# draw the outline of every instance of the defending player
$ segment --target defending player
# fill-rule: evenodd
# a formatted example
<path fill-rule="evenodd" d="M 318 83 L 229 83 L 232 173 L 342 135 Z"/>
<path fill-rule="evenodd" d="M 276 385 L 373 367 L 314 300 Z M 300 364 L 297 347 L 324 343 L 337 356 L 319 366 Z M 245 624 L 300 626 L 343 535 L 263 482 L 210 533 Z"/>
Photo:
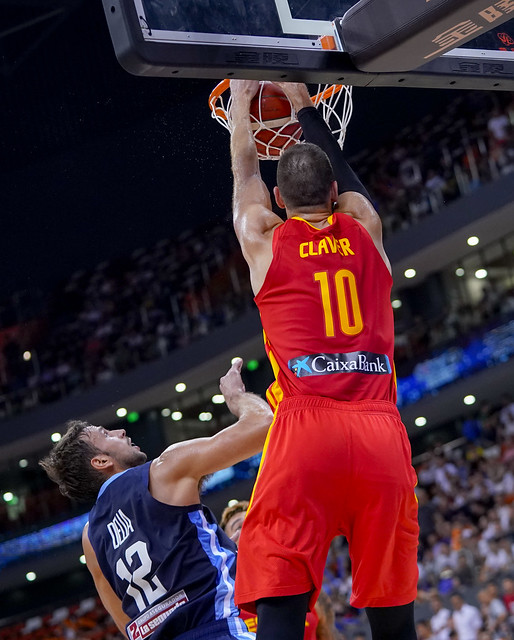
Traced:
<path fill-rule="evenodd" d="M 96 500 L 83 534 L 84 553 L 102 602 L 124 635 L 131 640 L 152 639 L 252 639 L 233 602 L 236 548 L 219 527 L 208 508 L 200 504 L 199 483 L 204 476 L 254 455 L 261 450 L 271 419 L 270 407 L 260 398 L 245 391 L 240 375 L 242 361 L 238 360 L 220 381 L 220 387 L 229 408 L 240 420 L 210 438 L 201 438 L 172 445 L 152 462 L 146 462 L 146 455 L 135 446 L 122 430 L 110 430 L 76 421 L 41 464 L 64 494 L 79 500 Z"/>
<path fill-rule="evenodd" d="M 312 611 L 308 611 L 305 621 L 305 628 L 303 640 L 335 640 L 335 616 L 329 596 L 322 589 Z M 220 519 L 220 526 L 234 543 L 238 543 L 242 527 L 249 504 L 247 501 L 240 501 L 225 508 Z M 242 610 L 240 614 L 250 631 L 255 631 L 257 628 L 257 617 Z"/>
<path fill-rule="evenodd" d="M 261 177 L 249 116 L 250 103 L 259 85 L 252 81 L 232 81 L 232 121 L 231 150 L 234 181 L 233 212 L 235 230 L 250 270 L 251 281 L 264 330 L 266 347 L 276 378 L 267 395 L 276 412 L 240 541 L 235 601 L 243 608 L 259 615 L 258 638 L 302 639 L 306 608 L 317 600 L 329 544 L 338 533 L 348 538 L 353 572 L 352 605 L 367 610 L 374 640 L 412 640 L 416 638 L 412 605 L 416 594 L 418 525 L 410 445 L 397 409 L 393 361 L 394 333 L 390 294 L 392 282 L 390 265 L 382 244 L 380 220 L 365 189 L 344 159 L 337 143 L 310 100 L 305 84 L 280 84 L 294 105 L 306 140 L 315 143 L 296 145 L 286 150 L 278 163 L 275 201 L 287 214 L 286 222 L 273 213 L 270 195 Z"/>

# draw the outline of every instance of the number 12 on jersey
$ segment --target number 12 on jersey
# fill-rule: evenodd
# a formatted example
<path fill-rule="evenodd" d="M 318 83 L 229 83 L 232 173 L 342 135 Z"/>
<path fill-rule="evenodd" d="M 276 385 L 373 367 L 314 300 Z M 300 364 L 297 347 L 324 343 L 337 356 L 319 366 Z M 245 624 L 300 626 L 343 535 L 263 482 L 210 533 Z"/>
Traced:
<path fill-rule="evenodd" d="M 334 315 L 332 302 L 334 290 L 339 320 L 339 325 L 342 332 L 347 335 L 357 335 L 363 330 L 363 324 L 354 273 L 346 269 L 341 269 L 332 276 L 326 271 L 314 272 L 314 279 L 319 285 L 324 318 L 325 332 L 327 337 L 335 337 Z"/>

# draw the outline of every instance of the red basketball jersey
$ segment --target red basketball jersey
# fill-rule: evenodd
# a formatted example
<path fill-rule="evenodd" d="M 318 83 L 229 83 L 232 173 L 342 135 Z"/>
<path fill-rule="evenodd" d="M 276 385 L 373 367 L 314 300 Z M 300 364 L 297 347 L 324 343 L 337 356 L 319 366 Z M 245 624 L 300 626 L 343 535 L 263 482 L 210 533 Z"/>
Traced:
<path fill-rule="evenodd" d="M 274 409 L 283 396 L 313 395 L 348 401 L 376 399 L 396 402 L 396 385 L 393 362 L 394 342 L 393 314 L 390 299 L 392 277 L 370 236 L 363 226 L 347 214 L 337 213 L 328 218 L 329 226 L 319 230 L 301 218 L 293 217 L 275 229 L 273 239 L 273 258 L 262 287 L 255 299 L 261 315 L 266 349 L 277 380 L 268 388 L 268 399 Z"/>

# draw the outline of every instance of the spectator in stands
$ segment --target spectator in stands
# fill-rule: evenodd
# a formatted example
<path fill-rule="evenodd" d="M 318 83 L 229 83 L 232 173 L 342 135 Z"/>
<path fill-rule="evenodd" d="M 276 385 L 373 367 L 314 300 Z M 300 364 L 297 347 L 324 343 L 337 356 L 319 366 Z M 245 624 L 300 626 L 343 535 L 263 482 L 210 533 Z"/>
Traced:
<path fill-rule="evenodd" d="M 430 625 L 433 636 L 433 640 L 448 640 L 451 629 L 451 612 L 445 607 L 443 605 L 441 597 L 437 594 L 433 594 L 430 599 L 430 603 L 433 613 L 432 617 L 430 619 Z"/>
<path fill-rule="evenodd" d="M 451 603 L 453 608 L 452 621 L 453 628 L 456 631 L 458 640 L 478 640 L 478 633 L 483 624 L 482 617 L 478 608 L 465 602 L 464 599 L 460 593 L 454 593 L 451 597 Z"/>
<path fill-rule="evenodd" d="M 494 150 L 495 146 L 500 146 L 505 143 L 507 136 L 507 131 L 510 124 L 508 116 L 498 107 L 495 107 L 490 116 L 487 123 L 487 128 L 489 132 L 491 144 Z"/>
<path fill-rule="evenodd" d="M 510 436 L 514 435 L 514 402 L 509 394 L 504 394 L 501 399 L 501 409 L 499 413 L 499 421 L 504 431 L 504 435 Z"/>
<path fill-rule="evenodd" d="M 504 605 L 505 605 L 508 615 L 508 622 L 514 629 L 514 579 L 510 578 L 504 578 L 502 582 L 502 590 L 503 594 L 502 599 Z"/>
<path fill-rule="evenodd" d="M 416 628 L 417 636 L 419 640 L 434 640 L 434 637 L 431 632 L 430 623 L 425 620 L 419 620 L 416 624 Z"/>
<path fill-rule="evenodd" d="M 489 589 L 481 589 L 478 594 L 478 598 L 480 605 L 480 609 L 484 622 L 485 629 L 495 637 L 497 633 L 504 631 L 504 627 L 508 614 L 506 607 L 501 600 L 493 595 Z"/>

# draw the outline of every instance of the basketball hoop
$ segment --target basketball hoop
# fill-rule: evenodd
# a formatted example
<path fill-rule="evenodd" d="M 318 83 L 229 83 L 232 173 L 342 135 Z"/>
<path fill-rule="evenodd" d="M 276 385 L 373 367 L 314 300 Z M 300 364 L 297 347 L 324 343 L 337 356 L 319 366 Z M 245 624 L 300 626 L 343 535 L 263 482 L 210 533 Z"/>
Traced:
<path fill-rule="evenodd" d="M 323 117 L 342 149 L 344 143 L 347 126 L 351 117 L 353 108 L 352 97 L 352 87 L 338 84 L 332 85 L 318 85 L 318 92 L 311 99 L 314 106 L 320 110 Z M 258 157 L 262 160 L 278 160 L 281 152 L 287 147 L 300 142 L 301 131 L 297 125 L 296 113 L 291 104 L 291 116 L 281 120 L 278 127 L 273 122 L 273 127 L 269 126 L 271 122 L 267 123 L 262 121 L 259 116 L 250 114 L 253 135 L 256 139 Z M 230 93 L 226 93 L 230 86 L 230 80 L 225 79 L 214 88 L 209 97 L 209 105 L 212 117 L 230 132 L 232 132 L 232 124 L 230 113 L 232 100 Z M 260 92 L 263 86 L 261 82 Z"/>

